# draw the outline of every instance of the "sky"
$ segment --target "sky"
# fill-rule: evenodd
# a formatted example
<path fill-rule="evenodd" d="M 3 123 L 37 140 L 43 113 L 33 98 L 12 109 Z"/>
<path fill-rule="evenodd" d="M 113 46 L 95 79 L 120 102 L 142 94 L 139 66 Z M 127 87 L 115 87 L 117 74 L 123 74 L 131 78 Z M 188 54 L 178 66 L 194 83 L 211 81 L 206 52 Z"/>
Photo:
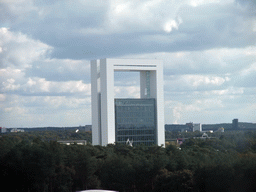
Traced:
<path fill-rule="evenodd" d="M 164 70 L 165 124 L 183 124 L 189 122 L 206 124 L 215 123 L 231 123 L 233 118 L 237 118 L 243 122 L 256 122 L 256 0 L 139 0 L 49 0 L 45 1 L 37 0 L 0 0 L 0 127 L 37 127 L 52 126 L 65 127 L 91 124 L 91 95 L 90 60 L 104 58 L 135 58 L 158 59 L 163 60 Z M 115 72 L 115 98 L 133 98 L 139 96 L 139 73 Z"/>

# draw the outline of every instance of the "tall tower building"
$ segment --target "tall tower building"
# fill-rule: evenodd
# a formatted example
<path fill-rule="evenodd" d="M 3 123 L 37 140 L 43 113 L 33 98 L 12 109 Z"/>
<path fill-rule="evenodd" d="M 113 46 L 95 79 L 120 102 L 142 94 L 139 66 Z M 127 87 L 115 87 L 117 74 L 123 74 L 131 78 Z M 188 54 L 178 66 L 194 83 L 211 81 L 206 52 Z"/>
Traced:
<path fill-rule="evenodd" d="M 127 140 L 132 141 L 134 145 L 144 144 L 145 145 L 165 145 L 164 116 L 163 80 L 163 68 L 162 61 L 158 60 L 130 59 L 100 59 L 100 60 L 91 60 L 91 88 L 92 110 L 92 144 L 104 146 L 111 143 L 126 143 Z M 136 71 L 140 72 L 140 99 L 135 99 L 130 98 L 122 99 L 114 98 L 114 71 Z"/>
<path fill-rule="evenodd" d="M 232 126 L 233 130 L 237 130 L 239 128 L 238 125 L 238 119 L 233 119 L 232 122 Z"/>

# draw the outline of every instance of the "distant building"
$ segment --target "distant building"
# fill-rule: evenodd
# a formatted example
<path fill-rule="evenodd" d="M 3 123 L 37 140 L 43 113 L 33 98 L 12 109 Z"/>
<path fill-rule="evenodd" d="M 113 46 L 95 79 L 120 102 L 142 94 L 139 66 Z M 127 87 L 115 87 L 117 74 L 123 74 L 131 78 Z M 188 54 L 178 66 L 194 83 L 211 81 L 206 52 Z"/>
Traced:
<path fill-rule="evenodd" d="M 238 128 L 238 119 L 233 119 L 232 122 L 232 129 L 237 130 Z"/>
<path fill-rule="evenodd" d="M 7 129 L 3 127 L 0 127 L 0 133 L 6 133 L 7 131 Z"/>
<path fill-rule="evenodd" d="M 193 131 L 193 122 L 189 122 L 191 123 L 186 123 L 186 125 L 189 129 L 187 130 L 191 132 Z"/>
<path fill-rule="evenodd" d="M 202 132 L 202 127 L 201 123 L 196 123 L 198 124 L 193 124 L 193 132 L 197 131 Z"/>
<path fill-rule="evenodd" d="M 222 127 L 226 130 L 232 130 L 232 123 L 222 123 L 220 124 L 203 124 L 202 126 L 202 130 L 205 131 L 213 130 L 214 132 L 216 131 L 221 127 Z"/>
<path fill-rule="evenodd" d="M 57 141 L 58 143 L 68 145 L 74 144 L 81 145 L 86 145 L 87 143 L 87 141 L 85 140 L 61 140 Z"/>
<path fill-rule="evenodd" d="M 11 133 L 18 132 L 24 132 L 24 129 L 20 129 L 14 128 L 10 130 Z"/>
<path fill-rule="evenodd" d="M 92 131 L 92 125 L 85 125 L 85 131 Z"/>
<path fill-rule="evenodd" d="M 246 131 L 249 130 L 256 130 L 256 123 L 244 122 L 239 122 L 238 119 L 234 119 L 233 118 L 232 123 L 228 123 L 214 124 L 203 124 L 202 126 L 202 130 L 205 131 L 213 130 L 214 132 L 217 131 L 221 131 L 218 129 L 223 128 L 224 128 L 225 131 L 234 130 Z"/>
<path fill-rule="evenodd" d="M 220 132 L 224 132 L 225 129 L 222 127 L 221 127 L 216 131 Z"/>
<path fill-rule="evenodd" d="M 165 126 L 165 130 L 168 131 L 181 132 L 185 132 L 190 130 L 190 127 L 185 124 L 166 124 Z"/>
<path fill-rule="evenodd" d="M 199 123 L 195 124 L 191 122 L 190 123 L 182 124 L 166 124 L 165 126 L 165 130 L 168 131 L 172 131 L 185 132 L 200 131 L 201 133 L 202 129 L 202 125 Z"/>

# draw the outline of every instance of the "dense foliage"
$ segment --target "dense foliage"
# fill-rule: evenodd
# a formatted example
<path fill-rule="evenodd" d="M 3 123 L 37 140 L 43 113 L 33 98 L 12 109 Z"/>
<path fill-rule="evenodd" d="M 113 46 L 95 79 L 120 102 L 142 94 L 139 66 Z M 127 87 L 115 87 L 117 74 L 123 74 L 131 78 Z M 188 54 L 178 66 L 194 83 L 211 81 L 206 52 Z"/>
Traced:
<path fill-rule="evenodd" d="M 157 146 L 148 147 L 142 146 L 136 147 L 132 147 L 121 145 L 109 145 L 104 147 L 88 145 L 84 146 L 80 145 L 61 145 L 56 142 L 56 132 L 46 132 L 39 134 L 35 132 L 31 133 L 12 133 L 0 136 L 0 167 L 2 175 L 2 187 L 12 191 L 75 191 L 85 189 L 93 189 L 97 188 L 121 191 L 222 191 L 256 191 L 256 132 L 231 132 L 215 134 L 213 139 L 193 139 L 191 132 L 186 135 L 180 136 L 189 138 L 180 146 L 170 145 L 165 148 Z M 84 139 L 89 134 L 84 132 L 74 135 L 67 133 L 58 133 L 60 138 L 64 136 L 69 139 L 73 137 Z"/>

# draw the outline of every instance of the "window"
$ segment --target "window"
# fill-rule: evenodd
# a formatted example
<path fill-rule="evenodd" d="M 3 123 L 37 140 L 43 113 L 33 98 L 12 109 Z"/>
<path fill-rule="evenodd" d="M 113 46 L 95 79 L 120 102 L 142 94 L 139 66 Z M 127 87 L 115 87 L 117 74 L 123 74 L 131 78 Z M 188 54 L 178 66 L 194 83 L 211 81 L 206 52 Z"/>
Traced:
<path fill-rule="evenodd" d="M 115 111 L 116 133 L 116 139 L 117 143 L 126 143 L 127 139 L 133 142 L 133 146 L 141 144 L 148 145 L 156 144 L 156 136 L 155 131 L 156 133 L 155 116 L 155 99 L 115 99 Z"/>

